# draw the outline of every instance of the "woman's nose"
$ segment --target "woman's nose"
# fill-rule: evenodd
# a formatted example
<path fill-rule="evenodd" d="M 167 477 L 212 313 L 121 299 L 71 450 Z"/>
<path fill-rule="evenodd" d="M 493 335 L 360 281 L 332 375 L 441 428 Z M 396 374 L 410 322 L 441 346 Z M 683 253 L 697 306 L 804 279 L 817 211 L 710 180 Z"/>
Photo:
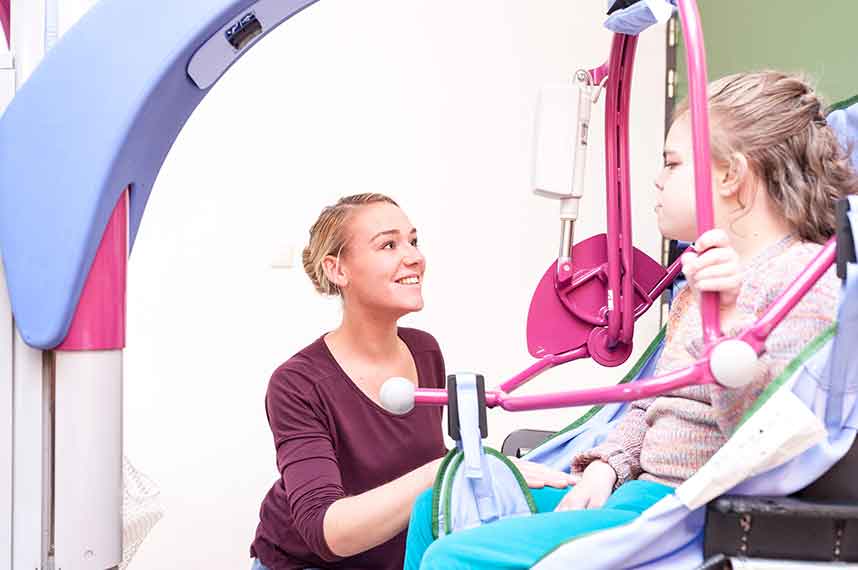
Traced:
<path fill-rule="evenodd" d="M 407 265 L 421 265 L 425 263 L 425 259 L 419 249 L 415 246 L 410 246 L 408 251 L 404 257 L 403 262 Z"/>

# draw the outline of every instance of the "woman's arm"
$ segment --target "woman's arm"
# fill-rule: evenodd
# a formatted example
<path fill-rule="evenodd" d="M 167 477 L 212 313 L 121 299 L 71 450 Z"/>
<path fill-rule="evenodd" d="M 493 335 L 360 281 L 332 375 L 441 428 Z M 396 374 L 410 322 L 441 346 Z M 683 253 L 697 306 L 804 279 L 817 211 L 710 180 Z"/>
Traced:
<path fill-rule="evenodd" d="M 441 459 L 437 459 L 386 484 L 358 495 L 341 499 L 333 503 L 325 513 L 324 524 L 325 541 L 332 552 L 341 557 L 351 556 L 385 542 L 407 527 L 413 505 L 418 495 L 433 485 Z M 519 459 L 511 459 L 523 475 L 529 487 L 534 488 L 550 487 L 565 488 L 570 484 L 569 475 L 543 465 Z"/>
<path fill-rule="evenodd" d="M 441 459 L 436 459 L 388 483 L 355 496 L 342 498 L 331 504 L 325 513 L 323 527 L 325 540 L 330 550 L 337 556 L 348 557 L 370 549 L 391 539 L 407 527 L 412 506 L 417 496 L 432 485 Z"/>
<path fill-rule="evenodd" d="M 353 496 L 345 496 L 343 478 L 348 476 L 339 464 L 327 418 L 313 382 L 302 374 L 287 369 L 276 372 L 267 392 L 266 407 L 277 450 L 277 459 L 295 529 L 313 553 L 329 563 L 359 553 L 387 541 L 406 528 L 411 508 L 417 496 L 432 485 L 440 460 L 431 461 L 381 486 Z"/>

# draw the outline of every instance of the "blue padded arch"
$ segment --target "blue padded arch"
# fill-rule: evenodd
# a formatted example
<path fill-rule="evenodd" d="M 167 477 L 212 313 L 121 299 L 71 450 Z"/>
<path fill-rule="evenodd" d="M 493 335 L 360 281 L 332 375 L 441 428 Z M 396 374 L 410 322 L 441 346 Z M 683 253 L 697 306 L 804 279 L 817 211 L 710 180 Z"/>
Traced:
<path fill-rule="evenodd" d="M 130 185 L 130 237 L 132 245 L 154 181 L 179 131 L 215 81 L 264 34 L 317 0 L 101 0 L 58 42 L 12 100 L 0 122 L 0 246 L 14 316 L 24 341 L 37 348 L 52 349 L 64 340 L 105 226 L 122 191 Z"/>

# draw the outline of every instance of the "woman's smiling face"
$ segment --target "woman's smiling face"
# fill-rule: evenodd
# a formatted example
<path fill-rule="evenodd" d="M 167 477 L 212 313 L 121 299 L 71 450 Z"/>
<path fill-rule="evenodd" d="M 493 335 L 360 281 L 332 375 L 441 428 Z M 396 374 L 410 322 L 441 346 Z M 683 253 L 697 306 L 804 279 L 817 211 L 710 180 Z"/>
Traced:
<path fill-rule="evenodd" d="M 426 262 L 417 245 L 417 232 L 403 211 L 391 203 L 374 203 L 359 208 L 351 217 L 348 223 L 348 240 L 344 251 L 340 258 L 341 267 L 348 280 L 343 290 L 346 303 L 355 302 L 369 309 L 393 313 L 398 316 L 423 309 L 422 285 Z"/>

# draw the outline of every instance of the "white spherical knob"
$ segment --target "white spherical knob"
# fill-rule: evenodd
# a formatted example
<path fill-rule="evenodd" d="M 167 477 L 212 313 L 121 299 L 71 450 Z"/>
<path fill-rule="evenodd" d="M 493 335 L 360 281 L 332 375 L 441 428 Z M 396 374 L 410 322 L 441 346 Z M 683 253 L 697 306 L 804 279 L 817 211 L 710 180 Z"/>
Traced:
<path fill-rule="evenodd" d="M 715 380 L 720 384 L 729 388 L 737 388 L 746 385 L 753 379 L 758 356 L 753 348 L 746 342 L 736 339 L 728 339 L 715 346 L 710 356 L 710 369 Z"/>
<path fill-rule="evenodd" d="M 391 377 L 382 384 L 380 391 L 379 398 L 382 405 L 385 409 L 392 413 L 401 415 L 407 413 L 413 409 L 415 402 L 415 386 L 410 380 L 400 377 Z"/>

